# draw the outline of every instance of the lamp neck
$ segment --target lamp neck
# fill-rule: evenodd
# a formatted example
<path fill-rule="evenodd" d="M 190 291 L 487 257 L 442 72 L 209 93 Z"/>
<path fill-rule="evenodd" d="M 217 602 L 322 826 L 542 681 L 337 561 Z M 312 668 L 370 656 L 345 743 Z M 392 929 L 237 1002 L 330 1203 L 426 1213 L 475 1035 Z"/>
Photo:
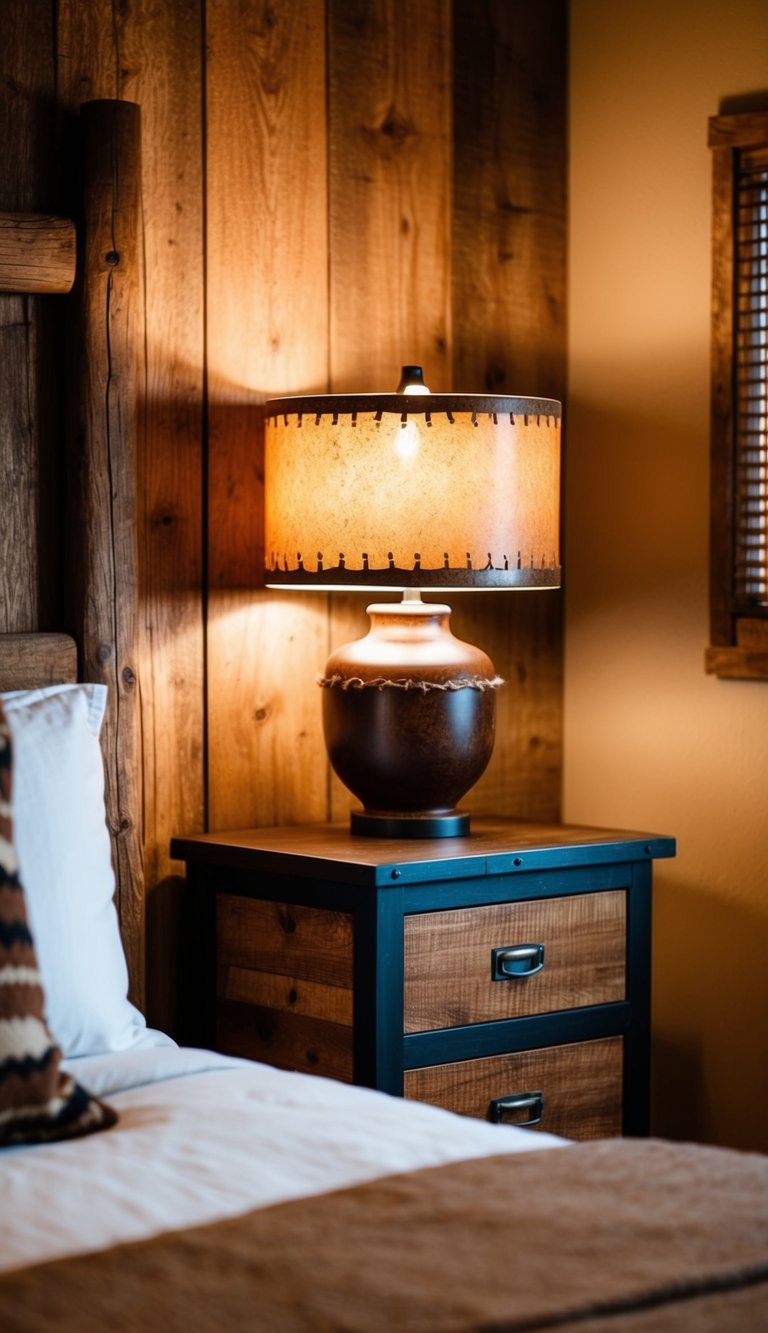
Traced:
<path fill-rule="evenodd" d="M 414 604 L 423 605 L 421 594 L 421 590 L 418 588 L 404 588 L 402 596 L 402 604 L 408 603 L 412 605 Z"/>

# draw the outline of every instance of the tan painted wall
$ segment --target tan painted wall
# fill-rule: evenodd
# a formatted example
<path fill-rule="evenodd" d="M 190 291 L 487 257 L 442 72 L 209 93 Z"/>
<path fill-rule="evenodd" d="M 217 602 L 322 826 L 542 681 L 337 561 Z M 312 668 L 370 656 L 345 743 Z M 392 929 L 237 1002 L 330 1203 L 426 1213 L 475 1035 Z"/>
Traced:
<path fill-rule="evenodd" d="M 654 1130 L 659 1133 L 768 1150 L 768 683 L 722 682 L 704 675 L 703 654 L 707 638 L 709 251 L 710 158 L 706 143 L 707 117 L 722 110 L 722 99 L 763 92 L 768 106 L 768 4 L 763 0 L 575 0 L 571 7 L 570 389 L 568 414 L 564 817 L 569 820 L 672 833 L 679 839 L 678 860 L 657 865 L 654 940 Z"/>

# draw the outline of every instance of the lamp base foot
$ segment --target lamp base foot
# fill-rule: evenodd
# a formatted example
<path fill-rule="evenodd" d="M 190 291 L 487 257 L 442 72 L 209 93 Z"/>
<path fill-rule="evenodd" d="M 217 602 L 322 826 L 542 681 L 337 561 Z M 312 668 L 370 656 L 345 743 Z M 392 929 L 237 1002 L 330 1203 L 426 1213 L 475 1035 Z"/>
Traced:
<path fill-rule="evenodd" d="M 370 812 L 356 809 L 350 816 L 350 829 L 352 834 L 373 837 L 423 839 L 464 836 L 470 832 L 470 814 L 454 811 L 444 814 L 427 813 L 399 814 Z"/>

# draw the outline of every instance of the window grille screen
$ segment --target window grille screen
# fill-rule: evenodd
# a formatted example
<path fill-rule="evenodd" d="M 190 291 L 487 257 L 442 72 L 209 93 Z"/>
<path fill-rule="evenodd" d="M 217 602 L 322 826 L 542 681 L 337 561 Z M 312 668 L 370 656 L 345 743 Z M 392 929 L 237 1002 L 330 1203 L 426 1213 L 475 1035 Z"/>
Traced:
<path fill-rule="evenodd" d="M 735 348 L 734 549 L 733 588 L 737 608 L 768 607 L 768 147 L 740 151 L 735 179 Z"/>

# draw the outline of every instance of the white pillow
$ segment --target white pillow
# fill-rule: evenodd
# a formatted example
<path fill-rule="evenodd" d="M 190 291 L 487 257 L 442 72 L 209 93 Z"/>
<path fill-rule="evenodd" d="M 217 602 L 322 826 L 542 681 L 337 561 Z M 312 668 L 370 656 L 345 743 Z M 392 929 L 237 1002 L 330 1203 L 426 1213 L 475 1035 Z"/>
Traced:
<path fill-rule="evenodd" d="M 165 1034 L 148 1029 L 144 1017 L 127 999 L 128 976 L 113 899 L 114 885 L 109 834 L 105 818 L 103 761 L 98 738 L 107 700 L 106 685 L 82 684 L 0 694 L 14 743 L 13 821 L 20 876 L 23 885 L 47 1001 L 46 1021 L 66 1058 L 174 1043 Z"/>

